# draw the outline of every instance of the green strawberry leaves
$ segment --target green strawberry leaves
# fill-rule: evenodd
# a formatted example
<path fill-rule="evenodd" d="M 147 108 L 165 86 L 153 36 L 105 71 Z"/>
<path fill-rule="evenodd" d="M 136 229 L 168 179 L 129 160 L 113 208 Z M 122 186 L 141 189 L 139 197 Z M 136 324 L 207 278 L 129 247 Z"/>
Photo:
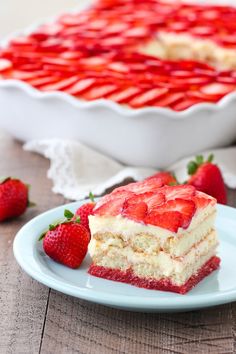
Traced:
<path fill-rule="evenodd" d="M 74 217 L 75 215 L 70 210 L 66 209 L 64 211 L 64 216 L 65 218 L 52 224 L 49 224 L 49 226 L 47 230 L 42 233 L 38 239 L 38 241 L 40 241 L 44 238 L 48 231 L 52 231 L 56 229 L 59 225 L 65 224 L 73 222 L 74 223 L 80 223 L 80 218 L 79 216 L 75 218 Z"/>
<path fill-rule="evenodd" d="M 187 166 L 187 170 L 189 175 L 194 175 L 197 171 L 200 166 L 205 163 L 212 163 L 213 159 L 214 159 L 214 155 L 212 154 L 210 154 L 207 159 L 208 160 L 204 160 L 204 159 L 203 155 L 197 155 L 195 159 L 195 160 L 189 162 Z"/>

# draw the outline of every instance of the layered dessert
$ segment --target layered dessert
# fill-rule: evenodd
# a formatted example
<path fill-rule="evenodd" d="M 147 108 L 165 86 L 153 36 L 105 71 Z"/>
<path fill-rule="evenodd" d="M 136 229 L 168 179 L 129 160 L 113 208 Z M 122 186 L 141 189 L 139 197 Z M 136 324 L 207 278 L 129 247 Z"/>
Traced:
<path fill-rule="evenodd" d="M 111 280 L 123 282 L 149 289 L 168 291 L 184 294 L 191 289 L 205 277 L 218 268 L 220 260 L 216 255 L 216 251 L 218 243 L 217 235 L 214 225 L 216 213 L 216 200 L 189 185 L 171 186 L 162 186 L 157 178 L 131 184 L 116 189 L 110 194 L 103 197 L 97 204 L 94 210 L 93 215 L 89 216 L 89 224 L 91 232 L 91 239 L 89 247 L 89 252 L 92 258 L 92 264 L 88 270 L 91 275 Z"/>
<path fill-rule="evenodd" d="M 227 6 L 194 5 L 180 1 L 154 0 L 141 1 L 133 0 L 99 0 L 83 12 L 62 15 L 55 22 L 43 25 L 28 34 L 11 39 L 8 44 L 0 49 L 0 78 L 21 80 L 35 88 L 45 92 L 62 91 L 81 100 L 89 101 L 103 98 L 132 108 L 153 107 L 167 107 L 177 111 L 182 111 L 196 104 L 204 102 L 216 103 L 226 95 L 236 90 L 236 8 Z"/>

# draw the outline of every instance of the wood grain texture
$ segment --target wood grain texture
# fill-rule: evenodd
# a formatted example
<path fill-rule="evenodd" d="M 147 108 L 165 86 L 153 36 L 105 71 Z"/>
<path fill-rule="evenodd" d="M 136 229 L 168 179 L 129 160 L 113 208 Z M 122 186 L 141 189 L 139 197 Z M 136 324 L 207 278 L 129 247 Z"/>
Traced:
<path fill-rule="evenodd" d="M 0 354 L 33 354 L 37 353 L 50 354 L 109 354 L 118 353 L 125 354 L 180 353 L 187 354 L 194 353 L 198 354 L 217 353 L 221 354 L 236 353 L 236 303 L 195 312 L 168 314 L 149 314 L 128 312 L 108 308 L 64 295 L 43 286 L 31 279 L 17 266 L 12 253 L 12 243 L 16 232 L 23 224 L 34 216 L 52 207 L 66 202 L 62 197 L 54 195 L 51 191 L 51 182 L 45 177 L 49 162 L 35 154 L 23 152 L 20 144 L 12 140 L 0 131 L 0 174 L 17 176 L 32 184 L 31 199 L 37 203 L 37 207 L 30 210 L 22 217 L 14 221 L 0 224 Z M 236 206 L 236 191 L 228 191 L 230 205 Z"/>
<path fill-rule="evenodd" d="M 33 217 L 49 208 L 57 205 L 63 202 L 63 198 L 55 195 L 50 192 L 51 188 L 51 183 L 46 177 L 45 173 L 48 166 L 48 161 L 35 154 L 23 152 L 20 144 L 14 141 L 4 134 L 0 132 L 0 175 L 7 175 L 16 176 L 31 184 L 31 199 L 37 203 L 36 207 L 28 210 L 24 215 L 16 220 L 3 223 L 0 226 L 0 330 L 0 354 L 17 353 L 27 354 L 38 353 L 41 342 L 42 331 L 44 323 L 46 308 L 48 299 L 49 289 L 36 282 L 23 273 L 15 261 L 12 250 L 12 244 L 16 233 L 22 225 Z"/>

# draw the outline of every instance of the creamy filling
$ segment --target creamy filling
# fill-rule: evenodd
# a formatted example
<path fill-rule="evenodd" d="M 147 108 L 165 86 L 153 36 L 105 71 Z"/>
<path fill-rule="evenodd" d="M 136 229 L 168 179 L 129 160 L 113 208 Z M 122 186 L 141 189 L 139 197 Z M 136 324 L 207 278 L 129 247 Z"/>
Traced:
<path fill-rule="evenodd" d="M 109 217 L 89 216 L 89 222 L 92 238 L 99 239 L 101 235 L 108 235 L 102 239 L 102 242 L 106 248 L 106 242 L 117 242 L 120 244 L 130 243 L 132 247 L 138 251 L 144 251 L 148 254 L 157 253 L 163 250 L 177 257 L 183 255 L 196 243 L 197 243 L 214 228 L 215 218 L 216 214 L 214 206 L 209 206 L 197 214 L 193 219 L 188 229 L 179 229 L 177 233 L 155 226 L 138 223 L 123 217 L 121 215 L 114 217 Z M 118 238 L 114 241 L 111 235 L 118 235 Z"/>
<path fill-rule="evenodd" d="M 168 32 L 159 32 L 156 39 L 150 41 L 143 46 L 139 48 L 139 52 L 149 55 L 164 59 L 176 60 L 181 59 L 188 59 L 200 61 L 205 62 L 218 68 L 222 70 L 232 70 L 236 68 L 236 50 L 222 47 L 213 41 L 208 39 L 199 39 L 190 35 L 186 34 L 179 34 Z"/>
<path fill-rule="evenodd" d="M 157 279 L 167 278 L 173 281 L 173 283 L 180 285 L 186 282 L 190 276 L 196 272 L 203 264 L 215 254 L 218 243 L 216 232 L 212 231 L 200 242 L 193 246 L 185 256 L 174 258 L 163 250 L 156 254 L 148 254 L 144 252 L 139 252 L 130 245 L 123 245 L 119 237 L 113 237 L 113 241 L 111 238 L 105 243 L 100 240 L 92 239 L 89 246 L 89 251 L 95 264 L 101 266 L 123 270 L 132 269 L 134 273 L 141 277 L 149 277 Z"/>

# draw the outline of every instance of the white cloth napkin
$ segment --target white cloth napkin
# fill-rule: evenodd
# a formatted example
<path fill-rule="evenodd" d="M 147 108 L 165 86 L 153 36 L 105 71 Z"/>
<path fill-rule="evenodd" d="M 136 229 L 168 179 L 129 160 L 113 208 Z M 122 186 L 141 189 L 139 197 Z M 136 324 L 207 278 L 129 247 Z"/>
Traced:
<path fill-rule="evenodd" d="M 120 183 L 129 177 L 135 180 L 141 180 L 158 171 L 152 168 L 135 167 L 125 166 L 110 158 L 87 147 L 76 141 L 63 140 L 59 139 L 50 139 L 48 140 L 35 140 L 29 142 L 24 145 L 24 150 L 35 152 L 44 156 L 50 160 L 50 168 L 48 171 L 48 176 L 53 182 L 53 192 L 62 194 L 66 198 L 73 200 L 78 200 L 86 198 L 91 191 L 96 197 L 102 194 L 109 188 Z M 236 147 L 225 148 L 207 151 L 202 154 L 206 157 L 212 152 L 215 157 L 214 161 L 221 167 L 226 185 L 231 188 L 236 188 Z M 168 168 L 168 170 L 174 172 L 180 182 L 185 181 L 187 177 L 186 168 L 187 162 L 193 157 L 192 156 L 181 160 Z"/>

